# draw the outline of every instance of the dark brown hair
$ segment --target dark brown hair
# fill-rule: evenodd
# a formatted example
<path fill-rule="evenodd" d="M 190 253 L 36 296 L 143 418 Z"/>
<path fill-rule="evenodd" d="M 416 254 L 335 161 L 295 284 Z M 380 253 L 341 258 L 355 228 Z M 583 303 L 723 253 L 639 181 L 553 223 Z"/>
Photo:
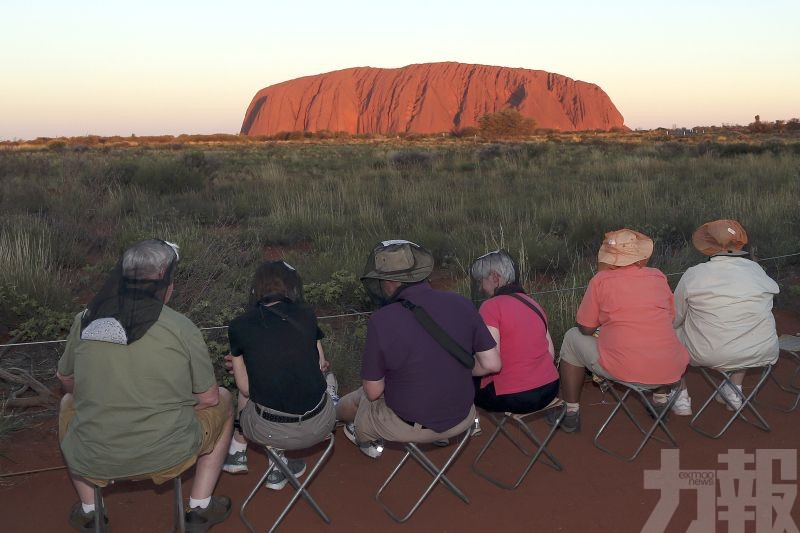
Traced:
<path fill-rule="evenodd" d="M 283 260 L 263 262 L 256 270 L 252 281 L 249 302 L 250 307 L 257 305 L 258 301 L 267 296 L 275 296 L 288 298 L 294 302 L 302 301 L 302 282 L 300 276 L 294 268 Z"/>

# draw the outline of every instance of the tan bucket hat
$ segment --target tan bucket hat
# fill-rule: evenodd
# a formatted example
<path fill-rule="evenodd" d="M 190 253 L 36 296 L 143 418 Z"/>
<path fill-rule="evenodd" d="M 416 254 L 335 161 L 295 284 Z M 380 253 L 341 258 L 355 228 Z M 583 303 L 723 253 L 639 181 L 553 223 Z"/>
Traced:
<path fill-rule="evenodd" d="M 722 219 L 705 223 L 696 230 L 692 237 L 692 243 L 697 250 L 707 256 L 718 255 L 741 256 L 749 254 L 741 248 L 748 243 L 748 237 L 746 231 L 737 221 L 729 219 Z"/>
<path fill-rule="evenodd" d="M 598 262 L 614 266 L 627 266 L 642 260 L 650 259 L 653 251 L 653 241 L 645 235 L 636 231 L 628 229 L 620 229 L 620 230 L 609 232 L 605 234 L 603 242 L 598 253 Z"/>
<path fill-rule="evenodd" d="M 406 283 L 413 283 L 422 281 L 429 277 L 433 270 L 434 262 L 432 254 L 422 247 L 410 241 L 400 239 L 383 241 L 376 246 L 368 258 L 361 281 L 371 279 L 396 281 Z"/>

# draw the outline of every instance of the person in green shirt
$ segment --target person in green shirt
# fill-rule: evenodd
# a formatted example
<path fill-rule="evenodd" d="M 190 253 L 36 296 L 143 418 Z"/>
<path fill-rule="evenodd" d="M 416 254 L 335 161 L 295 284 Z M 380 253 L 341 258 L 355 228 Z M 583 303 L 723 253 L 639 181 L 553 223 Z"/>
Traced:
<path fill-rule="evenodd" d="M 70 525 L 79 530 L 92 531 L 94 516 L 94 486 L 104 486 L 112 479 L 151 479 L 158 484 L 170 480 L 197 463 L 197 468 L 186 514 L 186 529 L 191 532 L 205 531 L 227 518 L 231 509 L 230 498 L 212 495 L 230 442 L 232 431 L 231 397 L 226 389 L 218 387 L 206 345 L 199 329 L 186 317 L 167 306 L 174 290 L 174 276 L 179 257 L 177 245 L 151 238 L 128 248 L 102 288 L 83 312 L 76 316 L 58 367 L 58 375 L 66 393 L 62 399 L 59 420 L 61 448 L 80 502 L 72 506 Z"/>

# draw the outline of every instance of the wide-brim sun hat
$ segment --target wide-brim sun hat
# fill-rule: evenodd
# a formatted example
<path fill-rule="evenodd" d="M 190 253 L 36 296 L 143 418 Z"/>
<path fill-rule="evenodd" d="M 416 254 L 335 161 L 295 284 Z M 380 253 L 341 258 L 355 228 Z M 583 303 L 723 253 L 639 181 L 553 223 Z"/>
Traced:
<path fill-rule="evenodd" d="M 603 242 L 598 253 L 598 262 L 608 264 L 614 266 L 627 266 L 643 260 L 649 259 L 653 251 L 653 241 L 647 236 L 639 232 L 625 228 L 619 230 L 606 233 Z"/>
<path fill-rule="evenodd" d="M 432 254 L 422 247 L 410 241 L 398 239 L 383 241 L 375 246 L 368 258 L 361 280 L 385 280 L 406 283 L 415 283 L 427 279 L 433 271 L 434 263 Z"/>
<path fill-rule="evenodd" d="M 746 231 L 737 221 L 729 219 L 722 219 L 705 223 L 696 230 L 692 237 L 692 242 L 695 248 L 703 254 L 709 256 L 720 255 L 735 256 L 743 256 L 749 254 L 741 248 L 748 243 L 748 237 Z"/>

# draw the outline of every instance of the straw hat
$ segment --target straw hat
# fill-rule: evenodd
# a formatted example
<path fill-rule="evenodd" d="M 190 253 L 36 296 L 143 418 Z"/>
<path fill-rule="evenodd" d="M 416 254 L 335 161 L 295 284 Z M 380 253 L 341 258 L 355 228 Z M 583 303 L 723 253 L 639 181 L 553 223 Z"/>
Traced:
<path fill-rule="evenodd" d="M 605 234 L 603 243 L 598 253 L 598 262 L 614 266 L 626 266 L 650 258 L 653 250 L 653 241 L 645 235 L 636 231 L 628 229 L 616 230 Z"/>
<path fill-rule="evenodd" d="M 736 220 L 723 219 L 705 223 L 696 230 L 692 237 L 692 243 L 697 250 L 708 256 L 716 255 L 743 256 L 749 253 L 741 249 L 748 242 L 748 237 L 746 231 Z"/>

